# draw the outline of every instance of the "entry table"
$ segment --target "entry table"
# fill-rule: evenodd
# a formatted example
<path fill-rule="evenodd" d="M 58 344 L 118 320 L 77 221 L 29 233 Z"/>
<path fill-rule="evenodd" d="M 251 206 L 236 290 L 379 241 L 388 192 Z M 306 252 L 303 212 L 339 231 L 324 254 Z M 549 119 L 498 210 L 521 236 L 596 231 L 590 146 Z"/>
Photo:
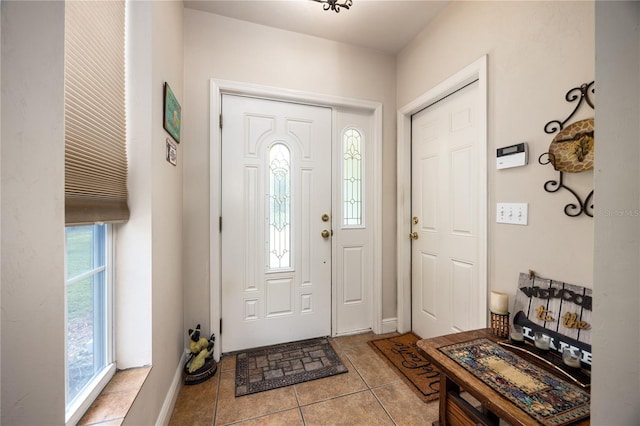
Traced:
<path fill-rule="evenodd" d="M 417 341 L 417 346 L 424 351 L 427 357 L 440 372 L 439 425 L 498 425 L 500 418 L 513 425 L 536 425 L 541 424 L 528 414 L 444 353 L 439 349 L 444 347 L 473 341 L 477 339 L 486 339 L 496 343 L 502 340 L 492 335 L 490 329 L 481 329 Z M 459 395 L 463 390 L 481 403 L 481 410 L 477 409 Z M 575 424 L 582 425 L 590 425 L 588 417 Z"/>

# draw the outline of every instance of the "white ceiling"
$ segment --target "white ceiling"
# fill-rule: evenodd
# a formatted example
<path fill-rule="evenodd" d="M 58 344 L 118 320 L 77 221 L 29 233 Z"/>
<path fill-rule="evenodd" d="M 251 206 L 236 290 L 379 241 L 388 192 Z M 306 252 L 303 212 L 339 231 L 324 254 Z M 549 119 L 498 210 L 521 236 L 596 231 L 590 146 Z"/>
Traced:
<path fill-rule="evenodd" d="M 450 1 L 420 0 L 353 0 L 353 4 L 349 10 L 341 9 L 339 13 L 329 10 L 323 10 L 323 4 L 308 0 L 184 0 L 185 7 L 199 10 L 268 26 L 384 51 L 391 54 L 395 54 L 410 42 L 446 5 Z"/>

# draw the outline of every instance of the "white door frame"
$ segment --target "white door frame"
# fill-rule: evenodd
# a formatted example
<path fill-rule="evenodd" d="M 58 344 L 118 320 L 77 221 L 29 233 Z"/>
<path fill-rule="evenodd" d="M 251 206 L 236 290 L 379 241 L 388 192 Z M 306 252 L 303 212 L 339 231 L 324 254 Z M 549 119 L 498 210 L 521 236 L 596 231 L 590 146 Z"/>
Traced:
<path fill-rule="evenodd" d="M 480 109 L 478 123 L 480 136 L 479 147 L 482 156 L 479 167 L 481 175 L 487 176 L 487 56 L 485 55 L 398 110 L 397 117 L 398 132 L 397 141 L 397 325 L 400 333 L 411 331 L 411 244 L 408 236 L 411 230 L 411 116 L 439 100 L 451 94 L 477 79 L 479 83 Z M 486 179 L 481 182 L 482 185 L 479 210 L 481 226 L 478 237 L 484 242 L 479 253 L 480 296 L 481 295 L 478 323 L 487 323 L 487 296 L 487 183 Z"/>
<path fill-rule="evenodd" d="M 221 338 L 220 331 L 221 307 L 221 243 L 219 223 L 221 212 L 221 131 L 220 126 L 221 94 L 234 94 L 335 108 L 339 107 L 363 109 L 372 112 L 374 117 L 373 146 L 369 151 L 374 157 L 373 182 L 369 183 L 374 186 L 373 233 L 374 237 L 373 246 L 375 263 L 372 296 L 372 327 L 374 334 L 382 332 L 382 213 L 382 103 L 294 90 L 224 80 L 210 79 L 210 248 L 210 272 L 209 276 L 210 286 L 210 331 Z M 214 348 L 214 357 L 219 360 L 221 344 L 216 344 Z M 332 282 L 332 311 L 335 309 L 335 282 Z M 332 313 L 332 335 L 335 334 L 335 324 Z M 332 113 L 332 122 L 335 122 L 336 109 Z"/>

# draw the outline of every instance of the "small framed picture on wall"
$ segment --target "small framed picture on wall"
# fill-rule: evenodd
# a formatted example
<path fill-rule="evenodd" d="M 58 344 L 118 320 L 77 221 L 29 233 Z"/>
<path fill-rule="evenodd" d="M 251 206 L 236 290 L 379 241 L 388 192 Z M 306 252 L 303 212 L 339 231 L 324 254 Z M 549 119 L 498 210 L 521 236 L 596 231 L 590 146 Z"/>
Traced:
<path fill-rule="evenodd" d="M 170 140 L 172 139 L 167 138 L 166 141 L 166 160 L 174 166 L 178 165 L 177 164 L 177 148 L 175 144 Z"/>
<path fill-rule="evenodd" d="M 167 82 L 164 82 L 164 108 L 163 127 L 177 143 L 180 143 L 181 113 L 181 107 Z"/>

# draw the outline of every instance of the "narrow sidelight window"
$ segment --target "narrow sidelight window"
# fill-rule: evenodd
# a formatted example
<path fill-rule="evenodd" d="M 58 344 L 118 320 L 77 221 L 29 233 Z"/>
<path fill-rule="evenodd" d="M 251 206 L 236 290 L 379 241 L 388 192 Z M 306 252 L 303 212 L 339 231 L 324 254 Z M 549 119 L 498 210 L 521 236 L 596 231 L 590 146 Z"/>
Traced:
<path fill-rule="evenodd" d="M 343 192 L 342 196 L 343 204 L 343 226 L 361 226 L 363 223 L 363 215 L 362 206 L 363 202 L 362 181 L 362 136 L 360 132 L 352 127 L 343 132 L 342 143 L 343 141 Z"/>

